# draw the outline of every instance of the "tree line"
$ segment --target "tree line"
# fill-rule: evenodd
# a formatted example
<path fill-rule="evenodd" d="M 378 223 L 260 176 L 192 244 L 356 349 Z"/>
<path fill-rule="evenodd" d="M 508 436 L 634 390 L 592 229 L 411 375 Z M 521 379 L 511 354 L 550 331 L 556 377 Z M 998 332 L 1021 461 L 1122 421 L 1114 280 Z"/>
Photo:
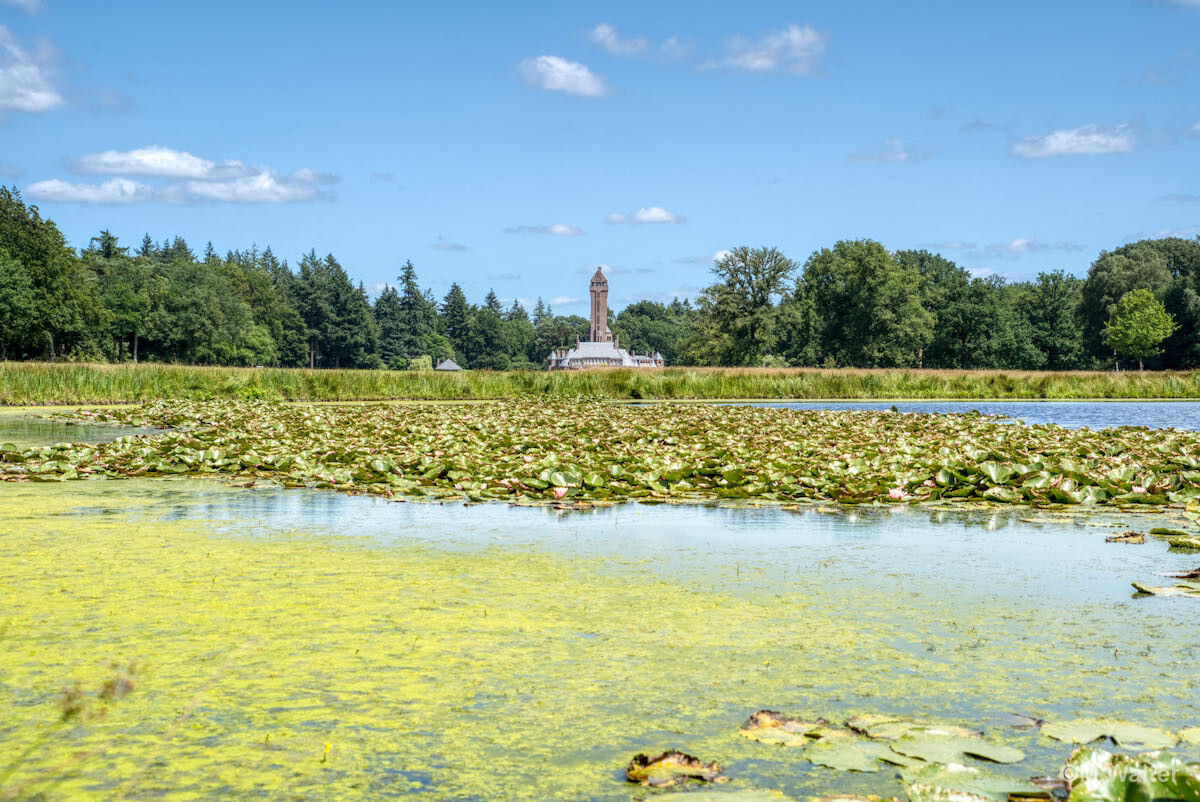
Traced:
<path fill-rule="evenodd" d="M 608 321 L 624 347 L 643 353 L 661 352 L 668 365 L 898 367 L 1066 370 L 1143 363 L 1155 368 L 1200 367 L 1200 239 L 1163 238 L 1130 243 L 1098 255 L 1084 280 L 1055 269 L 1023 283 L 973 275 L 944 257 L 924 250 L 891 251 L 871 240 L 841 241 L 797 263 L 774 248 L 735 247 L 713 265 L 713 282 L 694 300 L 632 303 Z M 210 243 L 199 256 L 179 237 L 157 242 L 146 234 L 139 247 L 124 246 L 106 229 L 79 251 L 15 189 L 0 186 L 0 359 L 181 362 L 189 364 L 421 369 L 450 357 L 463 367 L 498 370 L 540 368 L 551 350 L 587 337 L 590 322 L 579 315 L 557 315 L 540 299 L 531 311 L 516 300 L 506 307 L 493 292 L 474 305 L 456 282 L 441 300 L 421 286 L 411 261 L 373 301 L 333 255 L 304 254 L 293 268 L 266 247 L 217 254 Z"/>

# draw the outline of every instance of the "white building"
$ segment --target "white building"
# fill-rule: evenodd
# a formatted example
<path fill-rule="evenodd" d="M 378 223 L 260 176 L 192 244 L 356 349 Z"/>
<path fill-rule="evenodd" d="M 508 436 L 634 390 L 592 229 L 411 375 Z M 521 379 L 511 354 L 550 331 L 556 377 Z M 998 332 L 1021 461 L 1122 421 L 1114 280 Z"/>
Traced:
<path fill-rule="evenodd" d="M 591 303 L 589 340 L 577 342 L 574 348 L 554 350 L 547 359 L 547 370 L 580 369 L 595 367 L 617 367 L 662 368 L 665 364 L 661 353 L 650 355 L 631 354 L 627 350 L 620 348 L 618 338 L 607 328 L 607 305 L 608 285 L 601 269 L 597 268 L 590 284 L 590 295 Z"/>

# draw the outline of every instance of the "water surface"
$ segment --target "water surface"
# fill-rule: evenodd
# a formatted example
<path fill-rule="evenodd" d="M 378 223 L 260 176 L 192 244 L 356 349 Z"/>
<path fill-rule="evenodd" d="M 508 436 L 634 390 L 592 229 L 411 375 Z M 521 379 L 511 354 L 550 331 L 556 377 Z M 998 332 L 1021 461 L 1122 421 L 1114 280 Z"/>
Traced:
<path fill-rule="evenodd" d="M 920 714 L 983 727 L 993 738 L 1022 747 L 1030 757 L 1005 771 L 1018 776 L 1054 773 L 1070 749 L 1032 732 L 1008 727 L 1010 711 L 1051 718 L 1110 715 L 1173 728 L 1200 723 L 1200 677 L 1196 675 L 1195 599 L 1134 597 L 1129 581 L 1159 581 L 1154 572 L 1194 567 L 1200 556 L 1171 553 L 1158 541 L 1141 546 L 1106 544 L 1104 534 L 1174 522 L 1164 513 L 1120 517 L 973 511 L 903 507 L 845 512 L 630 505 L 580 512 L 484 505 L 398 503 L 317 491 L 241 490 L 209 480 L 142 480 L 0 485 L 0 687 L 13 704 L 0 711 L 0 740 L 17 752 L 56 719 L 56 691 L 76 678 L 91 686 L 104 679 L 111 660 L 139 660 L 137 691 L 102 720 L 40 748 L 29 772 L 86 748 L 98 753 L 58 786 L 63 795 L 115 788 L 130 798 L 156 797 L 166 790 L 202 796 L 386 797 L 412 793 L 435 799 L 627 799 L 645 796 L 622 782 L 618 770 L 636 753 L 676 747 L 726 766 L 736 788 L 776 789 L 796 799 L 833 791 L 903 795 L 893 773 L 845 774 L 810 765 L 795 752 L 738 736 L 737 725 L 759 707 L 840 719 L 862 712 Z"/>
<path fill-rule="evenodd" d="M 1006 416 L 1027 424 L 1054 424 L 1070 428 L 1086 427 L 1096 429 L 1120 426 L 1143 426 L 1158 428 L 1200 429 L 1200 401 L 1054 401 L 971 400 L 965 401 L 841 401 L 785 402 L 750 402 L 753 406 L 805 410 L 889 410 L 894 407 L 901 413 L 967 413 L 974 411 L 985 414 Z"/>
<path fill-rule="evenodd" d="M 75 423 L 15 415 L 0 415 L 0 444 L 9 443 L 20 449 L 66 442 L 75 443 L 95 443 L 108 442 L 122 436 L 151 434 L 159 430 L 151 428 L 104 424 Z"/>

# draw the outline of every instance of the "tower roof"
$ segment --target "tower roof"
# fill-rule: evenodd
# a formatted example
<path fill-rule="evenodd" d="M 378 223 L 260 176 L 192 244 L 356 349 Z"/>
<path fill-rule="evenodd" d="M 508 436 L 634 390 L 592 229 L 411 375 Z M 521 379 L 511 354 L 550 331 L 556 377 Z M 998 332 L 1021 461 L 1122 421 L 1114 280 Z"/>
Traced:
<path fill-rule="evenodd" d="M 607 281 L 603 273 L 602 268 L 598 266 L 595 273 L 591 279 L 591 283 L 594 284 L 600 283 L 607 284 Z"/>

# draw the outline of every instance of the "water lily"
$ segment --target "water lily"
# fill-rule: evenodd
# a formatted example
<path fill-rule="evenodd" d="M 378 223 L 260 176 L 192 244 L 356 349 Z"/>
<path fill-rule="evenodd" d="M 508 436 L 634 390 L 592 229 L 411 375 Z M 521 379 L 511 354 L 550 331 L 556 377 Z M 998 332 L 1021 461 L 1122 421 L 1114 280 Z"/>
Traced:
<path fill-rule="evenodd" d="M 894 500 L 903 500 L 906 495 L 904 488 L 900 487 L 893 487 L 888 492 L 889 499 Z"/>

